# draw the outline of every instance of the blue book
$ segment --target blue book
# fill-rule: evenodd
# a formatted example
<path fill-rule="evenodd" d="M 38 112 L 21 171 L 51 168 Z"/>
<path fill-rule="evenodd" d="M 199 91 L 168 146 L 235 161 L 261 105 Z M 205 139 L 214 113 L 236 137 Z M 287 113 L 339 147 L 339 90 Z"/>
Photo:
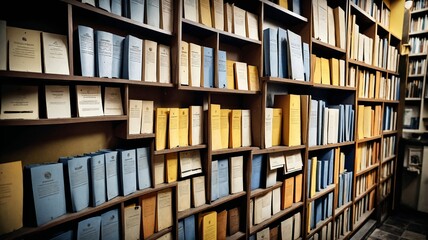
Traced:
<path fill-rule="evenodd" d="M 122 73 L 124 79 L 135 80 L 141 81 L 142 71 L 142 39 L 140 39 L 131 35 L 126 35 L 124 42 L 123 54 Z"/>
<path fill-rule="evenodd" d="M 351 126 L 350 117 L 351 105 L 347 104 L 345 104 L 344 107 L 344 127 L 345 131 L 344 136 L 344 141 L 350 141 L 351 137 L 350 138 L 351 132 Z"/>
<path fill-rule="evenodd" d="M 79 222 L 78 224 L 77 233 L 77 240 L 79 240 L 100 239 L 100 232 L 101 218 L 100 216 L 96 216 L 94 217 L 88 218 Z"/>
<path fill-rule="evenodd" d="M 211 164 L 211 201 L 213 201 L 219 198 L 219 194 L 218 179 L 218 160 L 214 160 Z"/>
<path fill-rule="evenodd" d="M 344 203 L 343 198 L 344 200 L 344 194 L 343 190 L 344 184 L 344 174 L 340 174 L 339 176 L 339 180 L 338 183 L 339 181 L 338 196 L 338 207 L 342 206 Z"/>
<path fill-rule="evenodd" d="M 204 85 L 204 87 L 209 88 L 213 88 L 214 86 L 214 49 L 209 47 L 202 47 L 202 58 L 203 74 L 202 78 Z"/>
<path fill-rule="evenodd" d="M 146 8 L 146 22 L 148 25 L 160 28 L 160 0 L 146 0 L 147 5 Z"/>
<path fill-rule="evenodd" d="M 278 44 L 277 42 L 278 50 L 278 77 L 283 78 L 287 78 L 289 77 L 288 68 L 288 49 L 287 36 L 287 32 L 286 30 L 282 28 L 278 28 Z"/>
<path fill-rule="evenodd" d="M 348 175 L 348 180 L 347 185 L 348 183 L 348 189 L 347 202 L 350 202 L 352 197 L 352 188 L 353 176 L 353 172 L 349 172 Z"/>
<path fill-rule="evenodd" d="M 317 160 L 316 169 L 316 178 L 317 176 L 316 183 L 316 192 L 319 192 L 323 187 L 322 183 L 323 179 L 322 174 L 323 176 L 323 166 L 324 166 L 321 160 Z"/>
<path fill-rule="evenodd" d="M 322 145 L 323 143 L 323 126 L 324 114 L 325 102 L 322 100 L 318 100 L 318 108 L 317 127 L 318 125 L 317 132 L 317 145 Z"/>
<path fill-rule="evenodd" d="M 91 201 L 91 206 L 98 206 L 106 201 L 106 189 L 105 166 L 105 158 L 104 153 L 97 153 L 93 154 L 89 154 L 90 158 L 89 160 L 90 192 L 92 198 Z"/>
<path fill-rule="evenodd" d="M 218 160 L 218 184 L 219 198 L 221 198 L 229 195 L 229 173 L 228 166 L 229 162 L 228 159 L 222 159 Z"/>
<path fill-rule="evenodd" d="M 312 159 L 309 158 L 308 160 L 307 173 L 307 193 L 308 193 L 307 197 L 309 198 L 310 197 L 311 187 L 310 189 L 311 183 L 311 173 L 312 163 Z"/>
<path fill-rule="evenodd" d="M 102 9 L 108 11 L 106 12 L 111 12 L 111 7 L 110 0 L 98 0 L 97 4 L 97 8 L 98 7 Z"/>
<path fill-rule="evenodd" d="M 117 15 L 122 16 L 122 0 L 111 0 L 111 11 L 112 13 Z"/>
<path fill-rule="evenodd" d="M 263 155 L 259 154 L 260 155 L 253 155 L 252 163 L 251 180 L 251 190 L 254 190 L 261 187 L 261 181 L 262 169 Z"/>
<path fill-rule="evenodd" d="M 323 198 L 319 198 L 315 200 L 315 224 L 316 224 L 323 220 L 323 202 L 324 204 Z"/>
<path fill-rule="evenodd" d="M 264 30 L 263 31 L 263 49 L 264 69 L 265 73 L 264 74 L 265 76 L 278 77 L 278 34 L 278 30 L 273 28 L 268 28 Z"/>
<path fill-rule="evenodd" d="M 350 117 L 351 121 L 351 136 L 350 141 L 353 141 L 354 139 L 354 135 L 355 119 L 355 110 L 353 109 L 351 109 L 351 119 Z"/>
<path fill-rule="evenodd" d="M 220 50 L 218 50 L 218 82 L 217 87 L 220 88 L 227 88 L 227 69 L 226 62 L 227 58 L 226 57 L 226 51 Z"/>
<path fill-rule="evenodd" d="M 250 236 L 249 240 L 256 240 L 256 234 L 254 234 Z"/>
<path fill-rule="evenodd" d="M 300 0 L 292 0 L 292 11 L 297 14 L 301 15 Z"/>
<path fill-rule="evenodd" d="M 89 206 L 90 200 L 90 189 L 88 163 L 90 156 L 85 156 L 81 157 L 75 157 L 63 159 L 58 160 L 64 164 L 65 171 L 66 173 L 65 184 L 68 191 L 67 195 L 69 196 L 68 201 L 69 201 L 70 211 L 77 212 Z"/>
<path fill-rule="evenodd" d="M 74 238 L 73 230 L 69 230 L 58 234 L 55 236 L 49 239 L 52 240 L 73 240 Z"/>
<path fill-rule="evenodd" d="M 87 26 L 79 25 L 78 26 L 78 38 L 80 58 L 81 68 L 81 72 L 82 76 L 89 77 L 94 77 L 95 75 L 95 55 L 94 32 L 93 28 Z"/>
<path fill-rule="evenodd" d="M 33 164 L 24 166 L 24 217 L 23 215 L 24 224 L 30 226 L 39 226 L 67 213 L 66 206 L 64 180 L 63 167 L 61 163 L 48 163 L 46 164 Z"/>
<path fill-rule="evenodd" d="M 144 147 L 142 148 L 138 148 L 136 149 L 137 161 L 137 180 L 138 190 L 142 190 L 151 187 L 151 183 L 150 164 L 150 148 L 148 147 Z"/>
<path fill-rule="evenodd" d="M 327 218 L 332 216 L 333 208 L 333 192 L 332 192 L 328 194 L 327 199 L 328 197 L 327 212 Z"/>
<path fill-rule="evenodd" d="M 310 229 L 314 229 L 316 225 L 316 218 L 315 205 L 316 201 L 311 201 L 313 202 L 310 202 L 311 213 L 310 220 Z"/>
<path fill-rule="evenodd" d="M 112 68 L 112 78 L 121 78 L 122 76 L 122 64 L 123 60 L 122 58 L 123 54 L 124 42 L 125 37 L 124 37 L 114 34 L 113 37 L 113 49 Z"/>
<path fill-rule="evenodd" d="M 179 220 L 178 223 L 178 240 L 185 240 L 186 238 L 185 239 L 184 224 L 184 220 Z"/>
<path fill-rule="evenodd" d="M 304 80 L 308 82 L 309 80 L 310 82 L 310 73 L 311 69 L 310 56 L 309 44 L 304 42 L 302 44 L 303 53 L 302 51 L 303 56 L 304 72 Z"/>
<path fill-rule="evenodd" d="M 145 4 L 144 0 L 125 0 L 125 2 L 129 1 L 128 5 L 129 9 L 128 8 L 128 13 L 127 17 L 131 18 L 131 19 L 141 23 L 143 23 L 144 19 L 144 14 L 145 8 L 144 10 Z"/>
<path fill-rule="evenodd" d="M 118 209 L 114 209 L 109 211 L 102 214 L 101 215 L 101 239 L 104 240 L 119 240 L 120 238 L 120 226 L 119 222 L 120 220 L 119 211 Z"/>
<path fill-rule="evenodd" d="M 323 207 L 322 214 L 322 220 L 326 219 L 328 215 L 328 195 L 324 195 L 326 196 L 323 196 L 322 201 L 322 209 Z"/>
<path fill-rule="evenodd" d="M 322 187 L 323 189 L 327 187 L 329 184 L 329 160 L 322 160 L 323 167 L 322 168 L 323 172 L 322 170 Z"/>
<path fill-rule="evenodd" d="M 328 162 L 327 170 L 324 170 L 324 174 L 325 172 L 328 178 L 326 182 L 326 186 L 329 185 L 333 183 L 334 167 L 334 149 L 330 149 L 323 155 L 322 155 L 320 159 L 325 160 Z"/>
<path fill-rule="evenodd" d="M 136 153 L 135 149 L 130 149 L 132 150 L 118 150 L 119 156 L 119 180 L 120 184 L 119 185 L 120 193 L 123 197 L 124 196 L 128 195 L 136 191 L 136 187 L 137 183 L 136 178 L 137 171 L 136 170 Z"/>
<path fill-rule="evenodd" d="M 192 215 L 187 217 L 184 219 L 184 231 L 185 239 L 188 240 L 194 240 L 196 239 L 195 216 L 196 215 Z"/>
<path fill-rule="evenodd" d="M 119 188 L 118 167 L 118 152 L 114 150 L 110 150 L 106 149 L 99 151 L 104 153 L 105 159 L 105 166 L 106 174 L 105 172 L 106 182 L 106 193 L 107 201 L 108 201 L 114 198 L 119 195 Z"/>

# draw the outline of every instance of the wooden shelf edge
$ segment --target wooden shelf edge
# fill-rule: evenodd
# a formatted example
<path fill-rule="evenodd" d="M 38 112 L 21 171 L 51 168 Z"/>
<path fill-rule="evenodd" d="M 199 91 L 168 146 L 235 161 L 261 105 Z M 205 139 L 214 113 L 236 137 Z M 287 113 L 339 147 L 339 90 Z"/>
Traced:
<path fill-rule="evenodd" d="M 375 183 L 361 194 L 357 196 L 356 196 L 354 201 L 356 202 L 360 200 L 370 193 L 372 191 L 374 191 L 378 184 L 376 183 Z"/>
<path fill-rule="evenodd" d="M 307 18 L 293 12 L 287 9 L 280 6 L 279 5 L 267 0 L 262 0 L 260 1 L 267 5 L 280 11 L 300 21 L 304 22 L 308 22 L 308 20 Z"/>
<path fill-rule="evenodd" d="M 352 201 L 350 201 L 335 209 L 334 212 L 335 217 L 336 215 L 340 215 L 342 213 L 348 208 L 352 206 Z"/>
<path fill-rule="evenodd" d="M 314 233 L 318 232 L 319 230 L 331 221 L 332 221 L 333 217 L 334 216 L 331 216 L 317 223 L 314 229 L 313 229 L 308 233 L 307 238 L 309 238 L 314 235 Z"/>
<path fill-rule="evenodd" d="M 357 140 L 358 144 L 367 142 L 374 141 L 380 139 L 381 139 L 381 135 L 377 135 L 379 136 L 373 136 L 360 139 Z"/>
<path fill-rule="evenodd" d="M 349 141 L 347 142 L 343 142 L 335 144 L 331 144 L 323 145 L 312 146 L 308 148 L 308 151 L 315 151 L 325 149 L 340 147 L 356 144 L 355 143 L 354 141 Z"/>
<path fill-rule="evenodd" d="M 172 148 L 171 149 L 157 150 L 154 151 L 154 155 L 159 155 L 171 153 L 180 152 L 195 150 L 204 149 L 208 146 L 205 144 L 200 144 L 202 145 L 187 146 Z"/>
<path fill-rule="evenodd" d="M 371 215 L 375 210 L 377 208 L 374 208 L 370 210 L 363 214 L 362 215 L 359 220 L 354 223 L 352 232 L 354 232 L 360 228 L 358 227 L 361 227 L 363 223 L 367 221 Z"/>
<path fill-rule="evenodd" d="M 326 48 L 332 51 L 334 51 L 338 53 L 344 54 L 346 53 L 346 49 L 343 49 L 341 48 L 322 41 L 318 39 L 312 37 L 312 43 L 321 47 Z"/>
<path fill-rule="evenodd" d="M 260 149 L 255 149 L 253 152 L 253 154 L 264 154 L 271 153 L 286 152 L 300 150 L 305 149 L 306 146 L 304 145 L 300 145 L 296 146 L 276 146 L 268 148 Z"/>
<path fill-rule="evenodd" d="M 296 80 L 287 78 L 273 77 L 263 76 L 265 77 L 261 77 L 262 80 L 267 82 L 276 83 L 292 84 L 301 85 L 312 86 L 313 84 L 313 83 L 308 81 Z"/>
<path fill-rule="evenodd" d="M 339 90 L 350 91 L 355 91 L 356 89 L 355 87 L 339 86 L 328 84 L 314 83 L 313 86 L 315 88 L 333 89 Z"/>
<path fill-rule="evenodd" d="M 249 151 L 252 151 L 258 149 L 257 147 L 241 147 L 237 148 L 233 148 L 223 149 L 213 150 L 212 153 L 213 156 L 218 155 L 234 153 Z"/>
<path fill-rule="evenodd" d="M 215 93 L 232 94 L 247 94 L 251 95 L 252 94 L 256 94 L 260 93 L 260 91 L 240 90 L 235 89 L 219 88 L 213 88 L 199 87 L 195 87 L 184 85 L 179 85 L 178 88 L 179 90 L 190 91 L 198 91 Z"/>
<path fill-rule="evenodd" d="M 250 198 L 254 198 L 265 194 L 266 193 L 282 186 L 283 182 L 279 181 L 277 181 L 274 185 L 267 188 L 259 188 L 251 191 Z"/>
<path fill-rule="evenodd" d="M 146 239 L 146 240 L 150 240 L 154 239 L 153 240 L 157 239 L 166 234 L 170 232 L 173 232 L 173 227 L 169 227 L 165 229 L 164 229 L 153 234 L 147 238 Z"/>
<path fill-rule="evenodd" d="M 330 185 L 320 191 L 315 193 L 315 196 L 311 197 L 307 199 L 307 202 L 312 202 L 319 198 L 320 198 L 328 194 L 333 191 L 334 191 L 335 187 L 335 184 L 330 184 Z"/>
<path fill-rule="evenodd" d="M 235 240 L 240 239 L 244 237 L 245 237 L 245 233 L 240 231 L 236 233 L 231 236 L 227 236 L 226 239 L 227 240 Z"/>
<path fill-rule="evenodd" d="M 65 124 L 86 123 L 97 122 L 120 121 L 126 121 L 128 117 L 125 114 L 120 116 L 107 116 L 85 117 L 75 117 L 69 118 L 47 119 L 14 119 L 0 120 L 0 126 L 20 126 L 41 125 L 58 125 Z"/>
<path fill-rule="evenodd" d="M 355 174 L 355 177 L 358 177 L 373 170 L 379 166 L 379 164 L 377 161 L 376 163 L 369 166 L 362 170 L 361 170 Z"/>

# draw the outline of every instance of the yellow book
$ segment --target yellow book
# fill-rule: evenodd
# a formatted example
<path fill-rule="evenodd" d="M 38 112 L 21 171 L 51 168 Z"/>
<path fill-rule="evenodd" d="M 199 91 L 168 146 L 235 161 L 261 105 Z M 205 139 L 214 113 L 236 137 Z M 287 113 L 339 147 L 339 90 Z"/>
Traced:
<path fill-rule="evenodd" d="M 275 108 L 282 107 L 283 117 L 283 122 L 282 126 L 283 132 L 282 136 L 283 144 L 287 146 L 294 146 L 301 145 L 301 112 L 300 95 L 290 94 L 285 95 L 275 95 L 274 100 Z"/>
<path fill-rule="evenodd" d="M 296 203 L 301 201 L 302 199 L 302 174 L 299 174 L 295 176 L 294 183 L 294 202 Z"/>
<path fill-rule="evenodd" d="M 235 61 L 230 60 L 226 60 L 226 65 L 227 67 L 226 71 L 227 75 L 227 88 L 230 89 L 235 89 L 235 80 L 234 69 L 234 65 Z"/>
<path fill-rule="evenodd" d="M 217 212 L 215 211 L 209 211 L 211 212 L 204 213 L 200 215 L 200 220 L 199 218 L 200 226 L 200 239 L 207 240 L 217 240 Z"/>
<path fill-rule="evenodd" d="M 308 204 L 306 210 L 307 208 L 307 215 L 308 223 L 310 223 L 312 215 L 311 210 L 312 210 L 311 208 L 311 204 L 314 204 L 314 201 L 313 201 L 309 203 Z M 311 228 L 311 224 L 307 224 L 307 233 L 310 233 Z"/>
<path fill-rule="evenodd" d="M 314 63 L 314 67 L 313 81 L 314 83 L 321 84 L 321 58 L 317 57 L 316 55 L 312 54 L 312 62 Z"/>
<path fill-rule="evenodd" d="M 329 59 L 321 57 L 321 83 L 324 84 L 330 85 L 331 84 L 330 73 L 330 68 Z"/>
<path fill-rule="evenodd" d="M 331 58 L 330 61 L 331 79 L 331 84 L 337 86 L 339 86 L 339 74 L 340 76 L 339 69 L 339 60 L 335 58 Z"/>
<path fill-rule="evenodd" d="M 310 197 L 311 197 L 315 196 L 316 192 L 316 188 L 317 170 L 317 157 L 315 156 L 316 157 L 312 157 L 311 164 L 311 168 L 310 189 Z"/>
<path fill-rule="evenodd" d="M 177 181 L 178 161 L 177 153 L 169 153 L 165 155 L 166 161 L 166 178 L 168 183 L 174 182 Z"/>
<path fill-rule="evenodd" d="M 372 110 L 371 106 L 364 106 L 363 126 L 364 136 L 365 137 L 369 137 L 371 136 L 372 122 Z"/>
<path fill-rule="evenodd" d="M 200 23 L 201 23 L 209 27 L 212 27 L 212 21 L 211 14 L 210 1 L 208 0 L 199 0 L 199 11 Z"/>
<path fill-rule="evenodd" d="M 278 5 L 284 8 L 288 9 L 288 0 L 279 0 L 278 3 Z"/>
<path fill-rule="evenodd" d="M 282 108 L 274 108 L 273 111 L 272 131 L 272 146 L 277 146 L 281 145 L 282 126 Z"/>
<path fill-rule="evenodd" d="M 7 32 L 6 34 L 9 48 L 8 49 L 9 70 L 13 71 L 32 72 L 42 73 L 41 40 L 41 32 L 35 30 L 25 29 L 13 27 L 8 26 L 6 30 Z"/>
<path fill-rule="evenodd" d="M 142 217 L 142 226 L 143 235 L 144 239 L 145 239 L 153 234 L 154 234 L 155 230 L 156 208 L 156 196 L 155 192 L 150 194 L 146 195 L 141 199 Z"/>
<path fill-rule="evenodd" d="M 222 148 L 228 148 L 229 146 L 229 122 L 231 110 L 229 109 L 221 109 L 221 144 Z"/>
<path fill-rule="evenodd" d="M 209 117 L 210 125 L 209 123 L 210 129 L 211 140 L 212 150 L 222 149 L 221 140 L 221 113 L 220 109 L 221 109 L 219 104 L 211 104 L 210 107 L 209 113 Z"/>
<path fill-rule="evenodd" d="M 155 130 L 156 138 L 155 136 L 156 144 L 156 150 L 162 150 L 166 148 L 167 125 L 168 112 L 168 108 L 157 108 L 156 111 L 156 117 Z"/>
<path fill-rule="evenodd" d="M 224 5 L 223 0 L 213 0 L 212 3 L 213 8 L 212 9 L 213 23 L 213 27 L 219 30 L 224 30 Z"/>
<path fill-rule="evenodd" d="M 179 147 L 179 108 L 171 108 L 169 109 L 168 126 L 168 147 L 169 149 Z"/>
<path fill-rule="evenodd" d="M 180 61 L 179 70 L 179 83 L 182 85 L 189 85 L 189 43 L 185 42 L 186 41 L 181 41 Z"/>
<path fill-rule="evenodd" d="M 180 147 L 189 145 L 189 109 L 187 108 L 180 108 L 179 111 L 179 145 Z"/>
<path fill-rule="evenodd" d="M 376 71 L 375 82 L 375 96 L 374 94 L 375 99 L 379 99 L 380 97 L 380 92 L 381 84 L 380 86 L 381 78 L 381 73 L 380 71 Z"/>
<path fill-rule="evenodd" d="M 241 110 L 239 109 L 234 109 L 231 111 L 230 118 L 230 136 L 229 147 L 232 148 L 236 148 L 241 147 L 241 130 L 242 132 L 241 124 Z"/>
<path fill-rule="evenodd" d="M 291 207 L 293 203 L 294 197 L 294 177 L 290 177 L 286 179 L 285 179 L 282 186 L 282 204 L 281 209 L 285 209 Z"/>
<path fill-rule="evenodd" d="M 369 93 L 368 97 L 370 98 L 374 98 L 375 96 L 375 74 L 371 73 L 369 75 Z"/>
<path fill-rule="evenodd" d="M 252 91 L 258 91 L 260 90 L 259 79 L 258 71 L 257 66 L 251 65 L 247 65 L 248 71 L 248 82 L 249 90 Z"/>
<path fill-rule="evenodd" d="M 358 105 L 358 115 L 357 119 L 358 139 L 363 139 L 364 137 L 364 105 Z"/>
<path fill-rule="evenodd" d="M 173 221 L 172 200 L 172 188 L 168 188 L 157 192 L 157 197 L 156 226 L 156 230 L 157 232 L 170 227 L 173 225 Z"/>

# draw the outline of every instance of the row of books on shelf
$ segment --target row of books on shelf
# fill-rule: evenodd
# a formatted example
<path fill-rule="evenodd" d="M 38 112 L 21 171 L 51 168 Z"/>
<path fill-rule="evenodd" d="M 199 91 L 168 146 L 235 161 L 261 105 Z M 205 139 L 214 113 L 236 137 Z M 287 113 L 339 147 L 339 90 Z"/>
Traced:
<path fill-rule="evenodd" d="M 334 175 L 335 171 L 334 164 L 334 149 L 327 151 L 324 155 L 318 156 L 314 156 L 308 159 L 307 183 L 308 187 L 308 197 L 315 197 L 316 193 L 320 192 L 328 187 L 334 183 Z"/>
<path fill-rule="evenodd" d="M 382 105 L 376 105 L 373 106 L 369 105 L 358 105 L 358 123 L 357 121 L 358 129 L 358 139 L 362 139 L 380 135 L 382 131 Z"/>
<path fill-rule="evenodd" d="M 355 168 L 356 173 L 357 173 L 364 170 L 373 165 L 379 162 L 380 144 L 380 143 L 376 141 L 374 142 L 368 142 L 360 143 L 357 148 L 356 153 L 356 161 Z"/>
<path fill-rule="evenodd" d="M 313 233 L 308 239 L 308 240 L 325 239 L 331 239 L 332 233 L 332 223 L 330 220 L 326 225 L 322 226 L 318 231 Z"/>
<path fill-rule="evenodd" d="M 420 117 L 419 112 L 419 106 L 407 105 L 404 109 L 403 124 L 403 128 L 406 129 L 418 129 L 419 127 L 419 121 Z"/>
<path fill-rule="evenodd" d="M 370 171 L 370 172 L 363 175 L 357 177 L 356 180 L 355 191 L 356 197 L 360 196 L 366 192 L 369 189 L 376 184 L 377 180 L 377 171 Z"/>
<path fill-rule="evenodd" d="M 309 222 L 307 232 L 309 232 L 317 227 L 319 223 L 331 217 L 333 213 L 333 192 L 330 192 L 330 193 L 314 200 L 314 201 L 309 202 L 308 205 L 307 209 L 308 217 Z"/>
<path fill-rule="evenodd" d="M 243 175 L 244 169 L 244 163 L 243 156 L 235 156 L 233 157 L 214 160 L 211 163 L 211 200 L 214 201 L 230 194 L 234 194 L 244 191 L 243 183 L 244 179 Z"/>
<path fill-rule="evenodd" d="M 416 75 L 424 75 L 426 72 L 427 67 L 426 66 L 426 59 L 419 59 L 415 60 L 409 60 L 408 72 L 409 76 Z"/>
<path fill-rule="evenodd" d="M 338 208 L 351 201 L 352 199 L 352 192 L 353 172 L 351 171 L 348 172 L 346 169 L 346 171 L 339 173 L 338 184 L 338 199 L 337 206 Z"/>
<path fill-rule="evenodd" d="M 263 30 L 263 52 L 264 76 L 272 77 L 287 78 L 302 81 L 310 81 L 310 72 L 311 68 L 310 57 L 309 44 L 302 41 L 301 36 L 288 29 L 270 27 Z"/>
<path fill-rule="evenodd" d="M 382 130 L 385 131 L 393 131 L 397 129 L 397 110 L 392 106 L 385 106 L 383 120 L 383 126 Z"/>
<path fill-rule="evenodd" d="M 393 75 L 386 78 L 381 72 L 377 71 L 374 73 L 370 71 L 364 70 L 357 70 L 358 78 L 358 98 L 371 98 L 378 99 L 393 100 L 398 101 L 400 94 L 400 77 Z"/>
<path fill-rule="evenodd" d="M 342 59 L 332 58 L 319 57 L 312 53 L 311 57 L 313 74 L 313 82 L 319 84 L 347 87 L 354 87 L 350 82 L 346 82 L 345 67 L 345 60 Z"/>
<path fill-rule="evenodd" d="M 373 65 L 379 67 L 392 71 L 396 72 L 398 71 L 399 61 L 399 53 L 397 47 L 389 45 L 389 41 L 387 37 L 383 38 L 376 34 L 375 37 L 374 45 L 373 50 L 374 48 L 373 59 Z"/>
<path fill-rule="evenodd" d="M 392 182 L 392 178 L 391 178 L 386 181 L 380 184 L 380 190 L 379 188 L 381 198 L 384 198 L 388 196 L 391 192 Z"/>
<path fill-rule="evenodd" d="M 346 49 L 346 20 L 345 11 L 339 6 L 333 8 L 327 5 L 327 0 L 313 0 L 312 3 L 313 9 L 312 14 L 313 18 L 313 37 L 321 41 L 337 47 L 342 49 Z"/>
<path fill-rule="evenodd" d="M 353 134 L 355 116 L 353 106 L 349 104 L 328 105 L 324 100 L 320 100 L 310 99 L 310 105 L 308 143 L 309 146 L 323 145 L 351 141 L 354 139 Z"/>
<path fill-rule="evenodd" d="M 301 236 L 301 212 L 297 212 L 291 216 L 281 222 L 279 225 L 275 226 L 267 227 L 250 236 L 249 239 L 252 240 L 276 239 L 299 239 Z"/>
<path fill-rule="evenodd" d="M 360 221 L 362 221 L 367 217 L 366 213 L 367 213 L 374 209 L 375 205 L 376 192 L 377 191 L 373 190 L 368 194 L 367 194 L 362 198 L 355 203 L 354 211 L 353 213 L 353 217 L 354 225 Z"/>
<path fill-rule="evenodd" d="M 412 17 L 410 21 L 409 32 L 410 33 L 419 32 L 428 30 L 428 14 L 425 14 L 425 15 L 417 17 Z"/>
<path fill-rule="evenodd" d="M 160 28 L 170 32 L 174 31 L 173 30 L 173 20 L 174 6 L 173 1 L 167 0 L 151 0 L 145 1 L 141 0 L 137 1 L 127 0 L 124 1 L 120 0 L 114 0 L 110 1 L 106 0 L 80 0 L 84 3 L 104 10 L 110 13 L 129 18 L 140 23 L 144 23 L 154 27 Z"/>
<path fill-rule="evenodd" d="M 415 0 L 413 4 L 413 8 L 414 12 L 416 10 L 421 10 L 428 7 L 428 1 L 424 0 Z"/>
<path fill-rule="evenodd" d="M 373 63 L 374 43 L 374 39 L 360 32 L 360 26 L 356 23 L 357 15 L 352 14 L 349 21 L 351 22 L 349 31 L 351 32 L 350 38 L 349 51 L 349 58 L 357 60 L 363 62 L 370 65 Z"/>
<path fill-rule="evenodd" d="M 390 137 L 385 137 L 383 140 L 383 155 L 382 153 L 383 159 L 384 159 L 395 155 L 396 143 L 396 136 L 388 136 Z"/>
<path fill-rule="evenodd" d="M 353 3 L 367 13 L 372 17 L 378 22 L 379 22 L 383 25 L 388 28 L 389 26 L 391 12 L 383 1 L 381 2 L 377 2 L 373 0 L 352 0 Z M 378 4 L 381 3 L 381 6 Z"/>
<path fill-rule="evenodd" d="M 255 40 L 259 40 L 259 19 L 258 15 L 243 9 L 232 3 L 225 2 L 222 0 L 193 0 L 184 2 L 183 7 L 183 16 L 185 19 L 200 23 L 208 27 L 227 32 L 232 33 L 245 38 L 249 38 Z"/>
<path fill-rule="evenodd" d="M 388 161 L 387 163 L 383 164 L 381 169 L 380 176 L 381 174 L 381 179 L 384 179 L 392 175 L 394 171 L 394 161 Z"/>
<path fill-rule="evenodd" d="M 334 227 L 335 225 L 334 234 L 334 239 L 338 239 L 342 238 L 348 234 L 351 230 L 351 208 L 346 208 L 342 213 L 337 216 L 336 217 Z"/>
<path fill-rule="evenodd" d="M 259 75 L 257 66 L 251 65 L 244 62 L 234 61 L 227 58 L 227 52 L 222 50 L 215 51 L 214 48 L 199 45 L 191 42 L 181 41 L 180 64 L 180 84 L 186 86 L 212 88 L 222 88 L 244 90 L 257 91 L 260 89 L 259 84 Z M 216 68 L 218 72 L 214 72 Z"/>
<path fill-rule="evenodd" d="M 420 98 L 422 97 L 423 81 L 418 79 L 417 80 L 409 81 L 408 82 L 406 85 L 406 98 Z"/>
<path fill-rule="evenodd" d="M 44 99 L 46 103 L 46 116 L 48 119 L 63 118 L 72 118 L 71 109 L 71 95 L 70 86 L 64 85 L 45 85 L 44 90 L 43 98 L 39 98 L 39 87 L 27 85 L 2 85 L 1 90 L 1 110 L 0 119 L 39 119 L 40 115 L 39 108 L 39 99 Z M 74 89 L 76 97 L 77 117 L 114 116 L 123 115 L 123 109 L 121 91 L 120 87 L 102 87 L 99 85 L 76 85 Z"/>
<path fill-rule="evenodd" d="M 66 35 L 59 34 L 35 30 L 8 26 L 6 21 L 0 19 L 0 50 L 2 53 L 0 56 L 0 70 L 7 70 L 14 71 L 44 73 L 69 75 L 68 41 Z"/>
<path fill-rule="evenodd" d="M 98 30 L 88 26 L 80 25 L 78 27 L 79 52 L 82 76 L 90 77 L 120 78 L 139 81 L 167 83 L 171 82 L 171 60 L 170 47 L 148 39 L 141 39 L 132 35 L 120 36 L 109 32 Z"/>
<path fill-rule="evenodd" d="M 427 53 L 428 51 L 428 41 L 427 37 L 410 37 L 409 42 L 411 49 L 410 48 L 410 53 L 413 54 Z"/>

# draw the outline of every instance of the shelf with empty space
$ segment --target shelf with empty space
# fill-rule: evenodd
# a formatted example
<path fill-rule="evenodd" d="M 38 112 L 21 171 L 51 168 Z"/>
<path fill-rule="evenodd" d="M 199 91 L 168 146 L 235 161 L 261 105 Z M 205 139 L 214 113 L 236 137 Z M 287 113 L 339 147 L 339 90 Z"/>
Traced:
<path fill-rule="evenodd" d="M 329 44 L 318 39 L 312 38 L 312 48 L 316 48 L 318 50 L 315 50 L 329 56 L 338 56 L 346 54 L 346 50 Z"/>

